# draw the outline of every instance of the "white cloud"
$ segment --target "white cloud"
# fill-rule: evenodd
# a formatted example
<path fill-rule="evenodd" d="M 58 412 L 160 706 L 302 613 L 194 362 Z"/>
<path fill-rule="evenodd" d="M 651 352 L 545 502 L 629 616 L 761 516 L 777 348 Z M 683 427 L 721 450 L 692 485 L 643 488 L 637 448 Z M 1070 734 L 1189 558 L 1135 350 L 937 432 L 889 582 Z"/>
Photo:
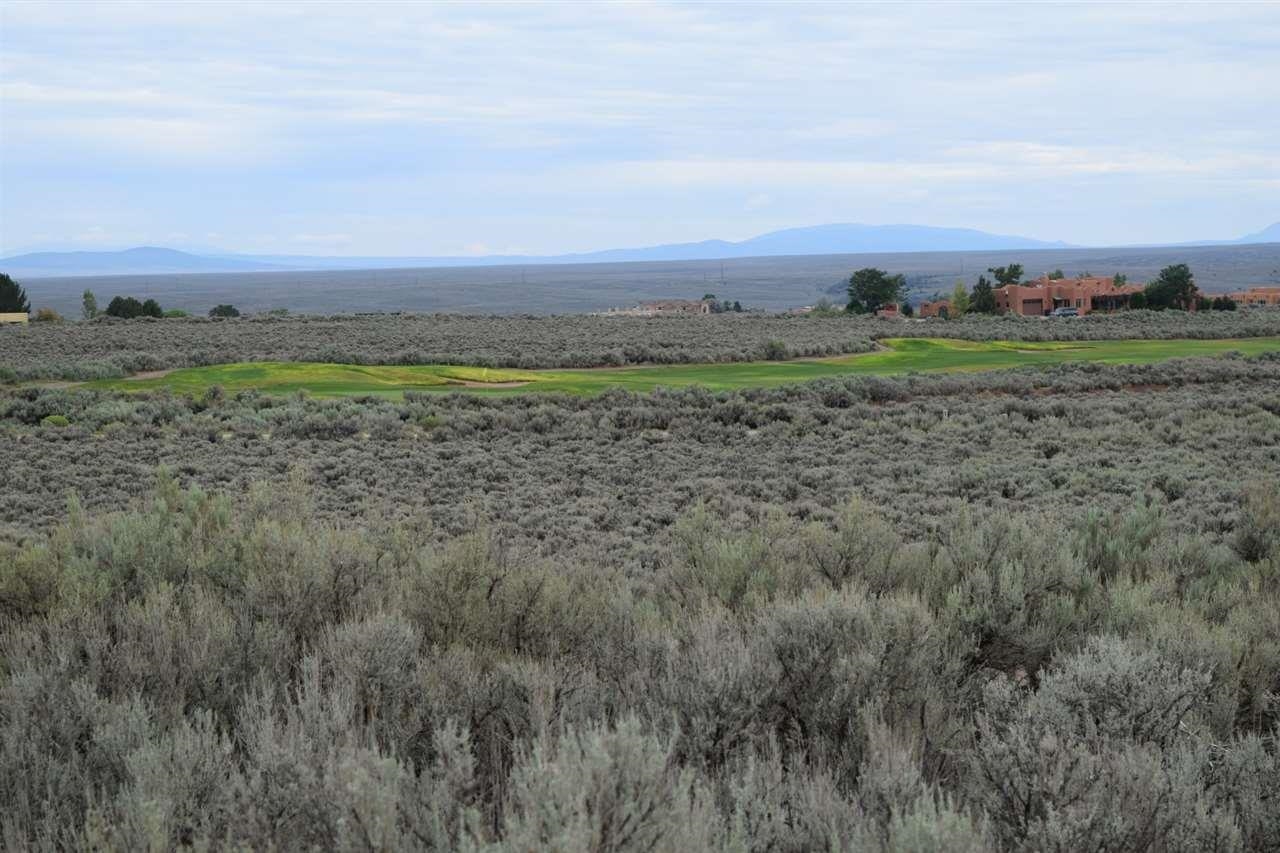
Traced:
<path fill-rule="evenodd" d="M 764 214 L 813 220 L 821 197 L 866 206 L 864 219 L 928 214 L 966 225 L 972 198 L 1018 199 L 990 213 L 990 227 L 1017 232 L 1029 207 L 1053 205 L 1056 235 L 1070 240 L 1086 216 L 1090 227 L 1131 227 L 1134 181 L 1166 182 L 1156 219 L 1219 226 L 1224 216 L 1255 217 L 1280 171 L 1280 7 L 1273 4 L 756 4 L 735 6 L 658 3 L 599 4 L 37 3 L 4 4 L 5 50 L 0 59 L 0 196 L 8 241 L 79 227 L 72 210 L 111 211 L 136 229 L 164 235 L 177 216 L 184 231 L 264 239 L 281 210 L 306 210 L 275 234 L 333 235 L 338 216 L 357 210 L 379 221 L 349 234 L 356 251 L 393 221 L 422 211 L 457 224 L 446 245 L 531 243 L 526 234 L 555 214 L 577 235 L 617 222 L 624 242 L 716 236 L 691 230 L 723 221 L 719 234 L 755 226 Z M 687 233 L 672 236 L 671 210 L 695 189 L 707 195 Z M 484 214 L 492 208 L 515 212 L 497 225 Z M 1098 210 L 1127 210 L 1108 222 Z"/>
<path fill-rule="evenodd" d="M 291 239 L 294 243 L 311 245 L 314 244 L 345 244 L 351 241 L 351 235 L 343 233 L 315 234 L 304 233 L 293 235 Z"/>

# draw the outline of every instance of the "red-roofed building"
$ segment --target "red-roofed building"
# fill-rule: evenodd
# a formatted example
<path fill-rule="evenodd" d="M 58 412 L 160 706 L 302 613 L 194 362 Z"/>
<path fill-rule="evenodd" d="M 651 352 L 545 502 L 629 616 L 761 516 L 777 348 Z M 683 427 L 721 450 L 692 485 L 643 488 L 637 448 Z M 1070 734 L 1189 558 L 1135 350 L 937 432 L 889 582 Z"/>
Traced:
<path fill-rule="evenodd" d="M 1069 279 L 1050 279 L 1047 275 L 1030 282 L 996 288 L 994 294 L 998 313 L 1014 313 L 1026 316 L 1046 316 L 1056 308 L 1075 308 L 1082 315 L 1093 312 L 1123 310 L 1129 308 L 1132 295 L 1144 291 L 1141 285 L 1117 285 L 1112 277 L 1093 277 Z"/>
<path fill-rule="evenodd" d="M 952 311 L 952 306 L 950 300 L 943 299 L 934 301 L 923 301 L 919 306 L 917 310 L 917 315 L 921 318 L 941 317 L 945 319 L 949 318 Z"/>

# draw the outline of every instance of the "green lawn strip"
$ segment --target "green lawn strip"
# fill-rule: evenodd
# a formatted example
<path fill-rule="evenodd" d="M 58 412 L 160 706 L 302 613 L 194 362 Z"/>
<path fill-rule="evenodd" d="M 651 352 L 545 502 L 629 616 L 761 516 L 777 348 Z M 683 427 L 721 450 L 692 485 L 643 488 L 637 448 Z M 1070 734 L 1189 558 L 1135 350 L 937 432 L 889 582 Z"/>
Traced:
<path fill-rule="evenodd" d="M 1218 355 L 1232 350 L 1251 355 L 1280 350 L 1280 337 L 1218 340 L 1140 340 L 1048 342 L 976 342 L 941 339 L 885 339 L 883 350 L 826 359 L 712 364 L 669 365 L 583 370 L 517 370 L 441 365 L 411 366 L 260 362 L 182 369 L 144 380 L 101 380 L 85 384 L 89 387 L 136 391 L 168 389 L 177 393 L 200 394 L 215 383 L 231 393 L 250 388 L 280 394 L 303 390 L 315 396 L 377 395 L 400 396 L 405 390 L 507 394 L 535 391 L 591 394 L 614 388 L 643 392 L 660 387 L 702 386 L 714 390 L 783 385 L 827 377 L 862 375 L 897 375 L 914 372 L 963 372 L 1086 361 L 1116 364 L 1149 363 L 1177 357 Z M 511 388 L 502 383 L 524 383 Z"/>

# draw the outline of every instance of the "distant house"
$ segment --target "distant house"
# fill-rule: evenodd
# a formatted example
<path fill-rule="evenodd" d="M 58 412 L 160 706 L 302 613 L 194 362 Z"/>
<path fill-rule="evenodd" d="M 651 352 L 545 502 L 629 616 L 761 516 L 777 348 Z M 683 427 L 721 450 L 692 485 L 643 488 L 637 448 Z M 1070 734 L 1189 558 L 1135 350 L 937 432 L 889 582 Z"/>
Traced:
<path fill-rule="evenodd" d="M 0 313 L 0 324 L 27 324 L 29 321 L 29 315 L 24 312 L 18 312 L 16 313 Z"/>
<path fill-rule="evenodd" d="M 902 316 L 898 303 L 889 303 L 875 312 L 875 316 L 884 319 L 898 319 Z"/>
<path fill-rule="evenodd" d="M 606 313 L 612 315 L 645 317 L 703 315 L 711 313 L 711 302 L 707 300 L 663 300 L 661 301 L 643 302 L 629 308 L 611 309 Z"/>
<path fill-rule="evenodd" d="M 1237 304 L 1255 306 L 1280 306 L 1280 287 L 1268 286 L 1250 287 L 1246 290 L 1225 294 Z"/>
<path fill-rule="evenodd" d="M 1143 291 L 1143 285 L 1117 285 L 1113 277 L 1098 277 L 1051 279 L 1045 275 L 1033 281 L 996 288 L 994 292 L 997 312 L 1001 314 L 1012 313 L 1024 316 L 1047 316 L 1056 308 L 1074 308 L 1082 315 L 1093 312 L 1129 309 L 1132 296 Z"/>
<path fill-rule="evenodd" d="M 921 303 L 917 309 L 917 316 L 923 318 L 940 317 L 944 319 L 949 318 L 952 311 L 952 306 L 950 300 L 943 299 L 934 301 L 925 301 Z"/>

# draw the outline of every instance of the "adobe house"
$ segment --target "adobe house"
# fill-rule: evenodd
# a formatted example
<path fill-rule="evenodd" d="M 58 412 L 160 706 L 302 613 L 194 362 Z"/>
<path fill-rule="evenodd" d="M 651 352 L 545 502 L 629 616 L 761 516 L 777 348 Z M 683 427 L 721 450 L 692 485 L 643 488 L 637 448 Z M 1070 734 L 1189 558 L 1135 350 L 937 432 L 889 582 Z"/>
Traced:
<path fill-rule="evenodd" d="M 1250 287 L 1246 290 L 1225 294 L 1231 299 L 1240 305 L 1261 306 L 1280 306 L 1280 287 L 1270 286 Z"/>
<path fill-rule="evenodd" d="M 1075 308 L 1082 315 L 1097 311 L 1115 311 L 1129 308 L 1132 295 L 1144 291 L 1141 285 L 1117 285 L 1112 277 L 1092 277 L 1069 279 L 1049 279 L 1045 274 L 1038 279 L 1024 283 L 996 288 L 994 292 L 997 313 L 1013 313 L 1025 316 L 1046 316 L 1056 308 Z"/>
<path fill-rule="evenodd" d="M 917 309 L 917 316 L 921 318 L 940 317 L 947 320 L 952 312 L 952 306 L 950 300 L 943 299 L 934 301 L 923 301 Z"/>
<path fill-rule="evenodd" d="M 888 303 L 875 312 L 875 316 L 884 319 L 897 319 L 901 317 L 900 309 L 898 303 Z"/>
<path fill-rule="evenodd" d="M 29 321 L 29 315 L 24 312 L 17 312 L 15 313 L 0 313 L 0 324 L 27 324 Z"/>

